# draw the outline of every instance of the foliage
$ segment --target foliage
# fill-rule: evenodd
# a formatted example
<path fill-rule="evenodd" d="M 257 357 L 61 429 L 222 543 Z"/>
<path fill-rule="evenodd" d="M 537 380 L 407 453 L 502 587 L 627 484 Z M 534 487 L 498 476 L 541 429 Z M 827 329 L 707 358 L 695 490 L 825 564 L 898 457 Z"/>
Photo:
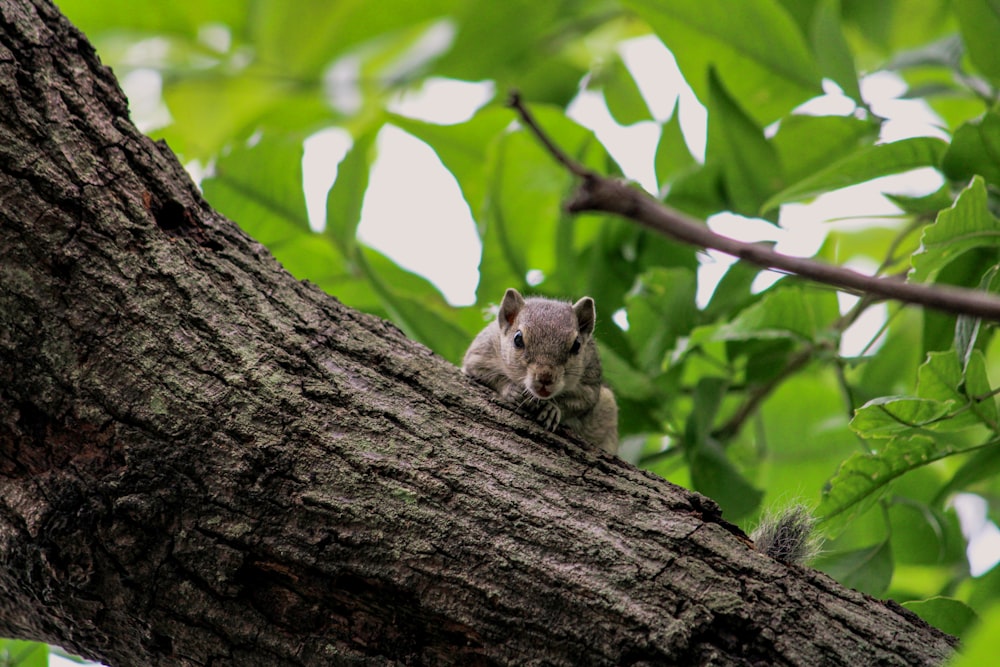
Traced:
<path fill-rule="evenodd" d="M 0 667 L 44 667 L 48 666 L 49 648 L 44 644 L 18 640 L 0 639 Z"/>
<path fill-rule="evenodd" d="M 1000 598 L 996 575 L 972 580 L 952 499 L 960 491 L 986 497 L 993 520 L 1000 505 L 1000 423 L 991 380 L 1000 369 L 1000 348 L 991 323 L 887 304 L 885 322 L 858 354 L 845 352 L 845 332 L 877 306 L 867 298 L 843 307 L 829 288 L 785 277 L 759 292 L 757 268 L 734 263 L 704 305 L 696 301 L 704 280 L 698 249 L 678 246 L 618 218 L 569 216 L 560 208 L 574 183 L 502 106 L 507 89 L 517 86 L 551 136 L 569 154 L 602 173 L 622 171 L 600 140 L 566 114 L 582 87 L 599 92 L 620 124 L 653 124 L 660 137 L 654 160 L 660 197 L 673 206 L 700 218 L 728 212 L 781 224 L 787 205 L 889 175 L 926 167 L 940 175 L 941 189 L 926 195 L 887 195 L 901 213 L 891 220 L 852 229 L 832 228 L 817 257 L 826 261 L 865 261 L 886 275 L 908 271 L 908 279 L 997 290 L 999 158 L 1000 12 L 987 0 L 770 0 L 494 2 L 475 0 L 301 2 L 205 0 L 156 3 L 139 12 L 123 1 L 62 0 L 61 8 L 92 39 L 119 76 L 150 68 L 162 77 L 162 100 L 173 121 L 154 131 L 186 160 L 211 165 L 203 186 L 207 200 L 271 249 L 291 272 L 318 284 L 348 304 L 388 317 L 453 362 L 483 323 L 481 313 L 509 287 L 558 297 L 594 296 L 603 317 L 598 329 L 607 378 L 620 397 L 625 457 L 717 499 L 731 519 L 750 523 L 764 508 L 801 498 L 815 503 L 829 541 L 819 566 L 855 588 L 907 602 L 934 621 L 965 603 L 982 613 Z M 483 243 L 476 305 L 449 306 L 435 286 L 360 242 L 356 233 L 380 132 L 391 125 L 430 145 L 457 181 Z M 650 34 L 672 50 L 683 76 L 708 112 L 705 159 L 692 155 L 677 118 L 657 118 L 621 54 L 623 42 Z M 399 95 L 439 79 L 494 82 L 496 97 L 463 122 L 436 125 L 389 109 Z M 940 117 L 941 133 L 893 140 L 863 95 L 862 76 L 892 71 Z M 326 229 L 311 231 L 303 193 L 303 139 L 328 126 L 348 131 L 353 140 L 327 198 Z M 837 84 L 852 107 L 842 115 L 804 113 L 801 105 L 823 94 L 825 81 Z"/>

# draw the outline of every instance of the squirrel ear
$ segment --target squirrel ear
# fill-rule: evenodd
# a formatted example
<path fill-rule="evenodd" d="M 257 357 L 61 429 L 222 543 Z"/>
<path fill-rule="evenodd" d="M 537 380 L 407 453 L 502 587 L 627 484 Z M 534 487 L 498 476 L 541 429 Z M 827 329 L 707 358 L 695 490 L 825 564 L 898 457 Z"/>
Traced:
<path fill-rule="evenodd" d="M 498 312 L 498 322 L 502 330 L 505 330 L 511 326 L 518 314 L 525 304 L 525 300 L 517 290 L 512 288 L 508 288 L 505 293 Z"/>
<path fill-rule="evenodd" d="M 573 309 L 577 319 L 579 333 L 589 335 L 594 331 L 596 316 L 594 301 L 591 297 L 587 296 L 582 298 L 574 304 Z"/>

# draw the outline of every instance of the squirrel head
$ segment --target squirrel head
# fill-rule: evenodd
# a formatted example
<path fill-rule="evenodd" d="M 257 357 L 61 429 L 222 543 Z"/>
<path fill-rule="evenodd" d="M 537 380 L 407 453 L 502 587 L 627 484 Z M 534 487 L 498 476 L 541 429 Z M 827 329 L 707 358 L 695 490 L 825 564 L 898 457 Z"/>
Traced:
<path fill-rule="evenodd" d="M 510 377 L 521 384 L 528 393 L 540 400 L 549 400 L 577 384 L 584 370 L 594 354 L 592 337 L 596 318 L 594 302 L 591 297 L 583 297 L 574 304 L 543 298 L 525 298 L 516 290 L 511 288 L 506 291 L 498 313 L 498 323 L 500 331 L 500 351 Z"/>

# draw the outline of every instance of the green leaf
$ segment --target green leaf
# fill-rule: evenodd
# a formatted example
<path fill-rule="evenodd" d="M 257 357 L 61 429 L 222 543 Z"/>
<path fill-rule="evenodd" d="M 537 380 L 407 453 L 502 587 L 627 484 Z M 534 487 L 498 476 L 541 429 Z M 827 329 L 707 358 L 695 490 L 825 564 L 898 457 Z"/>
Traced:
<path fill-rule="evenodd" d="M 187 159 L 209 160 L 235 141 L 244 141 L 259 129 L 261 118 L 282 101 L 297 92 L 286 82 L 265 78 L 262 72 L 250 69 L 237 75 L 212 70 L 202 73 L 164 82 L 163 97 L 174 123 L 158 132 L 170 145 Z"/>
<path fill-rule="evenodd" d="M 957 408 L 954 401 L 942 401 L 922 398 L 886 396 L 871 400 L 857 410 L 850 426 L 863 437 L 874 438 L 883 438 L 908 433 L 916 429 L 923 429 L 940 422 Z"/>
<path fill-rule="evenodd" d="M 951 509 L 944 511 L 927 503 L 933 502 L 934 490 L 940 482 L 940 474 L 930 466 L 913 471 L 894 485 L 894 497 L 888 509 L 890 524 L 891 543 L 897 564 L 928 566 L 948 566 L 963 567 L 967 565 L 966 545 L 956 513 Z M 927 501 L 920 500 L 921 496 L 926 496 Z"/>
<path fill-rule="evenodd" d="M 762 207 L 766 212 L 783 203 L 807 200 L 821 194 L 881 177 L 924 167 L 937 167 L 949 144 L 940 139 L 928 137 L 915 137 L 891 143 L 878 145 L 858 150 L 810 176 L 806 177 L 770 198 Z"/>
<path fill-rule="evenodd" d="M 968 315 L 959 315 L 956 320 L 954 344 L 955 350 L 963 369 L 963 373 L 967 369 L 972 353 L 980 339 L 979 335 L 981 331 L 982 318 Z M 979 285 L 980 290 L 994 292 L 993 283 L 1000 272 L 1000 264 L 990 269 L 983 277 Z"/>
<path fill-rule="evenodd" d="M 952 494 L 964 490 L 968 490 L 979 482 L 1000 476 L 1000 445 L 995 443 L 976 452 L 957 470 L 949 481 L 941 489 L 937 495 L 939 499 L 946 499 Z"/>
<path fill-rule="evenodd" d="M 731 265 L 718 283 L 704 312 L 706 321 L 713 321 L 719 317 L 730 317 L 732 313 L 742 309 L 757 298 L 751 291 L 753 282 L 763 269 L 755 265 L 742 260 Z"/>
<path fill-rule="evenodd" d="M 708 139 L 706 151 L 706 160 L 722 165 L 723 182 L 730 210 L 745 215 L 757 215 L 762 202 L 781 187 L 781 168 L 777 153 L 765 138 L 762 130 L 729 94 L 713 69 L 709 74 L 708 121 Z"/>
<path fill-rule="evenodd" d="M 814 565 L 836 579 L 845 586 L 876 596 L 883 594 L 891 582 L 894 570 L 891 547 L 888 540 L 870 547 L 848 552 L 822 555 Z"/>
<path fill-rule="evenodd" d="M 658 372 L 664 365 L 664 357 L 674 346 L 679 336 L 688 333 L 695 324 L 697 313 L 695 299 L 697 286 L 694 272 L 687 269 L 659 269 L 652 269 L 641 275 L 626 301 L 629 325 L 627 336 L 633 350 L 637 367 L 652 375 Z"/>
<path fill-rule="evenodd" d="M 922 196 L 910 196 L 887 193 L 883 195 L 905 212 L 920 216 L 931 214 L 952 206 L 954 202 L 952 198 L 950 189 L 947 185 L 943 186 L 931 194 Z"/>
<path fill-rule="evenodd" d="M 951 208 L 941 211 L 935 222 L 924 229 L 920 251 L 912 256 L 913 271 L 910 277 L 916 283 L 930 280 L 947 265 L 966 252 L 977 247 L 1000 247 L 1000 222 L 990 213 L 987 202 L 987 191 L 983 179 L 977 175 L 962 192 Z"/>
<path fill-rule="evenodd" d="M 356 138 L 353 145 L 339 164 L 335 181 L 328 193 L 326 203 L 326 225 L 322 233 L 332 240 L 341 253 L 346 257 L 352 256 L 356 243 L 356 232 L 361 216 L 363 200 L 368 187 L 370 171 L 374 160 L 374 148 L 375 138 L 378 128 L 376 127 Z"/>
<path fill-rule="evenodd" d="M 616 122 L 625 127 L 639 122 L 652 120 L 652 115 L 631 73 L 620 58 L 615 58 L 601 73 L 596 83 L 602 87 L 605 101 L 609 111 Z"/>
<path fill-rule="evenodd" d="M 700 447 L 709 440 L 715 419 L 727 391 L 729 383 L 725 378 L 707 376 L 700 379 L 695 387 L 693 406 L 686 423 L 685 442 L 695 447 Z"/>
<path fill-rule="evenodd" d="M 789 338 L 813 341 L 839 317 L 839 311 L 835 295 L 831 292 L 808 290 L 797 286 L 772 288 L 762 299 L 743 310 L 735 318 L 719 327 L 712 337 L 716 340 L 739 340 L 781 338 Z"/>
<path fill-rule="evenodd" d="M 674 181 L 677 176 L 697 164 L 688 147 L 681 128 L 678 110 L 675 101 L 675 107 L 670 120 L 662 125 L 660 138 L 656 150 L 654 164 L 657 182 L 661 192 Z"/>
<path fill-rule="evenodd" d="M 983 423 L 989 427 L 997 424 L 997 410 L 995 402 L 991 395 L 992 391 L 986 371 L 985 359 L 981 351 L 973 350 L 969 353 L 968 362 L 963 369 L 955 349 L 929 353 L 927 361 L 918 369 L 917 394 L 924 398 L 950 403 L 956 407 L 967 406 L 969 407 L 937 426 L 955 430 Z M 986 397 L 981 400 L 974 400 L 980 397 Z"/>
<path fill-rule="evenodd" d="M 863 103 L 852 53 L 844 36 L 841 26 L 841 15 L 840 0 L 820 0 L 815 8 L 810 32 L 810 36 L 821 73 L 838 84 L 846 95 L 860 104 Z"/>
<path fill-rule="evenodd" d="M 953 598 L 945 597 L 935 597 L 925 600 L 917 600 L 902 602 L 903 606 L 915 613 L 928 623 L 949 634 L 960 637 L 976 625 L 978 617 L 974 610 L 963 602 Z"/>
<path fill-rule="evenodd" d="M 535 137 L 523 129 L 501 135 L 489 155 L 486 202 L 479 218 L 483 246 L 478 293 L 486 298 L 499 300 L 507 287 L 526 288 L 528 271 L 537 271 L 545 278 L 557 281 L 561 278 L 558 269 L 561 254 L 574 252 L 576 234 L 597 234 L 599 230 L 571 218 L 563 210 L 563 202 L 574 182 L 573 177 L 552 159 L 539 145 Z M 535 104 L 531 110 L 548 135 L 572 157 L 586 164 L 600 163 L 600 170 L 606 169 L 607 153 L 591 133 L 567 118 L 561 110 Z"/>
<path fill-rule="evenodd" d="M 302 181 L 302 141 L 296 137 L 264 135 L 254 146 L 243 145 L 220 157 L 216 165 L 214 175 L 203 181 L 203 190 L 207 200 L 214 208 L 239 224 L 249 234 L 272 250 L 300 234 L 310 232 Z"/>
<path fill-rule="evenodd" d="M 435 68 L 437 75 L 464 80 L 493 79 L 502 92 L 514 86 L 520 90 L 525 99 L 565 105 L 578 92 L 577 85 L 584 73 L 563 51 L 562 47 L 581 33 L 606 20 L 606 11 L 601 3 L 576 3 L 570 6 L 529 0 L 510 0 L 506 2 L 476 0 L 458 2 L 450 17 L 451 24 L 457 29 L 451 49 L 441 57 Z M 379 11 L 386 11 L 377 3 L 369 3 Z"/>
<path fill-rule="evenodd" d="M 104 0 L 98 3 L 87 0 L 62 0 L 59 4 L 60 10 L 78 27 L 90 36 L 113 27 L 118 30 L 130 30 L 163 34 L 180 34 L 193 37 L 207 24 L 215 23 L 228 25 L 236 34 L 240 32 L 249 14 L 244 8 L 230 0 L 205 0 L 197 2 L 176 2 L 151 4 L 142 11 L 134 11 L 136 5 L 128 0 Z"/>
<path fill-rule="evenodd" d="M 950 179 L 958 181 L 966 181 L 978 174 L 989 184 L 995 187 L 1000 185 L 1000 113 L 991 110 L 979 117 L 963 123 L 955 132 L 951 143 L 942 161 L 942 170 Z"/>
<path fill-rule="evenodd" d="M 47 667 L 49 663 L 49 647 L 46 643 L 20 640 L 0 639 L 0 664 L 16 667 Z"/>
<path fill-rule="evenodd" d="M 709 69 L 714 68 L 743 108 L 749 111 L 758 124 L 766 125 L 781 117 L 797 105 L 821 93 L 820 75 L 801 31 L 783 7 L 770 0 L 703 0 L 697 3 L 650 0 L 626 0 L 625 4 L 646 21 L 674 55 L 686 79 L 701 100 L 709 100 Z"/>
<path fill-rule="evenodd" d="M 872 143 L 878 135 L 878 125 L 873 122 L 852 117 L 830 116 L 792 115 L 782 119 L 772 142 L 778 153 L 783 170 L 783 178 L 785 183 L 795 183 L 807 178 Z"/>
<path fill-rule="evenodd" d="M 973 65 L 983 74 L 995 83 L 1000 83 L 1000 53 L 997 49 L 997 36 L 1000 32 L 1000 6 L 995 2 L 987 0 L 953 0 L 952 6 L 958 18 L 963 39 Z"/>
<path fill-rule="evenodd" d="M 821 503 L 816 512 L 828 534 L 833 538 L 887 493 L 891 482 L 907 472 L 954 454 L 954 448 L 940 445 L 927 437 L 893 438 L 877 453 L 855 454 L 845 461 L 823 491 Z"/>
<path fill-rule="evenodd" d="M 648 375 L 636 369 L 610 348 L 598 340 L 603 373 L 605 380 L 613 387 L 617 397 L 630 399 L 636 401 L 644 401 L 658 395 L 656 386 Z"/>
<path fill-rule="evenodd" d="M 706 218 L 727 208 L 727 201 L 722 182 L 722 166 L 717 162 L 707 162 L 699 168 L 693 168 L 680 173 L 670 187 L 665 203 L 696 218 Z"/>
<path fill-rule="evenodd" d="M 710 435 L 715 418 L 726 392 L 728 381 L 717 377 L 706 377 L 701 379 L 695 387 L 693 407 L 685 424 L 684 449 L 690 471 L 692 484 L 696 490 L 716 500 L 727 515 L 736 519 L 749 515 L 759 506 L 763 492 L 753 487 L 728 458 L 720 443 Z"/>
<path fill-rule="evenodd" d="M 457 3 L 447 0 L 428 0 L 416 3 L 402 2 L 392 4 L 391 9 L 365 0 L 342 0 L 332 3 L 321 0 L 300 0 L 290 12 L 288 4 L 278 0 L 263 0 L 253 5 L 252 40 L 257 45 L 259 61 L 273 66 L 280 63 L 284 71 L 300 80 L 318 79 L 324 68 L 338 55 L 353 46 L 377 37 L 385 41 L 394 31 L 418 25 L 445 15 L 454 9 Z"/>
<path fill-rule="evenodd" d="M 997 653 L 997 638 L 1000 634 L 1000 604 L 994 603 L 983 616 L 979 624 L 966 630 L 967 634 L 962 643 L 962 651 L 955 656 L 954 660 L 948 663 L 949 667 L 981 667 L 991 664 L 996 661 Z"/>
<path fill-rule="evenodd" d="M 764 493 L 754 487 L 739 471 L 726 455 L 720 444 L 711 438 L 700 445 L 687 448 L 686 452 L 693 486 L 698 491 L 718 502 L 727 517 L 736 520 L 749 515 L 758 508 Z"/>

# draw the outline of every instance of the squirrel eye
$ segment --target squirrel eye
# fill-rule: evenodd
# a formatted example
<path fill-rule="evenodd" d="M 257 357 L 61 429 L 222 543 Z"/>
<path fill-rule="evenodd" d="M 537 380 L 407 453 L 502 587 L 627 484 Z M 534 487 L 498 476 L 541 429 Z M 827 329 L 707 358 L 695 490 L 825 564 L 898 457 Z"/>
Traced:
<path fill-rule="evenodd" d="M 571 355 L 575 355 L 579 353 L 581 346 L 580 340 L 576 339 L 572 345 L 570 351 Z"/>
<path fill-rule="evenodd" d="M 513 340 L 515 348 L 522 349 L 524 348 L 524 343 L 522 334 L 519 329 L 515 334 Z"/>

